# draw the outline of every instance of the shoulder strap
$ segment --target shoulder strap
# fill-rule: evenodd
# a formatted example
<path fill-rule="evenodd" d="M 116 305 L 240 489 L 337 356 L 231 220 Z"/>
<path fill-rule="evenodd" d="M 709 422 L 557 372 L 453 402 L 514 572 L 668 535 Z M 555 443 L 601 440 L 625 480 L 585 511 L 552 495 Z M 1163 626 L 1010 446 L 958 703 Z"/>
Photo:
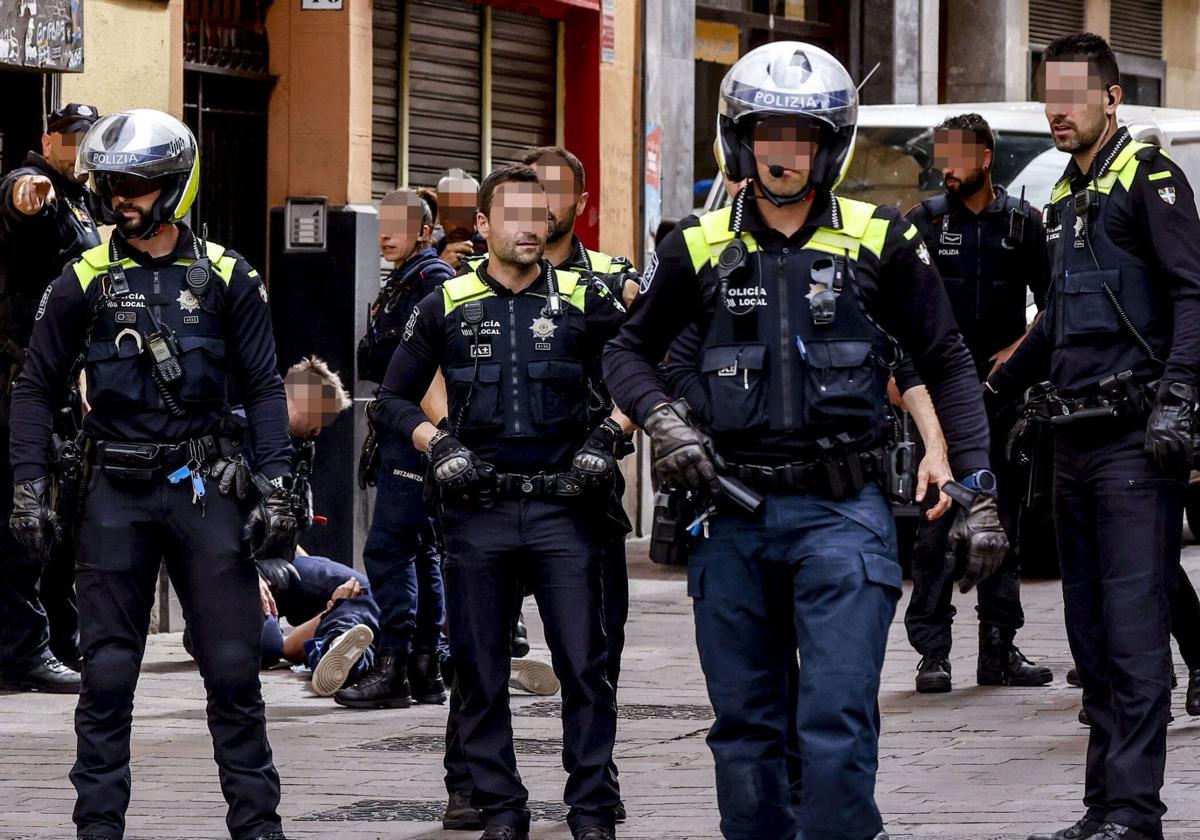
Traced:
<path fill-rule="evenodd" d="M 949 197 L 944 192 L 940 194 L 923 199 L 920 203 L 932 217 L 938 217 L 946 215 L 951 210 L 951 203 Z"/>
<path fill-rule="evenodd" d="M 442 286 L 446 315 L 463 303 L 490 295 L 491 291 L 478 275 L 477 270 L 448 279 Z"/>

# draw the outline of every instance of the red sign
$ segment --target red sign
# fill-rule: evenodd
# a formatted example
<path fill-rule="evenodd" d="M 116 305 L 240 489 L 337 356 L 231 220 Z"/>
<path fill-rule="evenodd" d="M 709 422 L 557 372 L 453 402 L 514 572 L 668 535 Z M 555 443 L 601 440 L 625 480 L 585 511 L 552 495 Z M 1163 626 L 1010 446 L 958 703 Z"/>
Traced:
<path fill-rule="evenodd" d="M 603 0 L 601 18 L 601 62 L 611 64 L 615 62 L 615 6 L 616 0 Z"/>

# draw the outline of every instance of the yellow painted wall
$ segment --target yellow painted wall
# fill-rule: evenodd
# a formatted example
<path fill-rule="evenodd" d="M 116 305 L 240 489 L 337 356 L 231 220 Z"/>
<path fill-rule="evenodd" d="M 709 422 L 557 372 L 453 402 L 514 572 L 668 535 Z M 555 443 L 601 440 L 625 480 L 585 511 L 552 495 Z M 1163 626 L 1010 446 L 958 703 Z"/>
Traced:
<path fill-rule="evenodd" d="M 628 256 L 636 265 L 641 262 L 637 247 L 638 219 L 641 186 L 640 149 L 642 130 L 640 119 L 641 78 L 638 74 L 638 45 L 640 38 L 640 0 L 617 0 L 615 11 L 615 63 L 601 65 L 600 77 L 601 115 L 600 133 L 601 187 L 600 249 L 610 254 Z"/>
<path fill-rule="evenodd" d="M 1164 59 L 1167 65 L 1166 96 L 1164 104 L 1171 107 L 1200 108 L 1200 0 L 1165 0 L 1163 10 Z"/>
<path fill-rule="evenodd" d="M 96 106 L 102 114 L 139 107 L 161 109 L 182 118 L 183 64 L 183 0 L 84 0 L 84 73 L 62 75 L 62 103 L 78 102 Z"/>

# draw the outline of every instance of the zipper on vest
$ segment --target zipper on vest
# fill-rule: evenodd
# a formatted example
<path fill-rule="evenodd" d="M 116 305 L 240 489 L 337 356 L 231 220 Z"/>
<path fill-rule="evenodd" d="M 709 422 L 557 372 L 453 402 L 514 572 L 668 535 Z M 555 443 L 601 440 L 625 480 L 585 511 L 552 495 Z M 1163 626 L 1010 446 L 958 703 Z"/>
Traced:
<path fill-rule="evenodd" d="M 782 399 L 782 411 L 783 427 L 790 430 L 796 427 L 793 397 L 794 384 L 793 379 L 793 365 L 791 351 L 794 341 L 790 324 L 790 307 L 788 291 L 789 284 L 785 272 L 785 257 L 789 249 L 785 247 L 777 259 L 778 270 L 777 275 L 777 287 L 779 291 L 780 326 L 780 364 Z"/>
<path fill-rule="evenodd" d="M 510 297 L 508 301 L 509 319 L 510 375 L 512 394 L 513 418 L 513 435 L 519 435 L 522 430 L 521 425 L 520 394 L 518 368 L 518 358 L 516 340 L 517 332 L 515 310 L 515 298 Z"/>

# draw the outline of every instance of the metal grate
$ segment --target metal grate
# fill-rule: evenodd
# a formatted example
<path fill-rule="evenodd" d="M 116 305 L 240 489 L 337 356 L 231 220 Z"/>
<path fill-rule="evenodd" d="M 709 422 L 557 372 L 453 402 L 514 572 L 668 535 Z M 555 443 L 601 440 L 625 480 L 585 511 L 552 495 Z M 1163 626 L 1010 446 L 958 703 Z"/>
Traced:
<path fill-rule="evenodd" d="M 364 799 L 343 806 L 298 817 L 296 821 L 342 822 L 433 822 L 441 820 L 445 807 L 444 801 L 377 799 Z M 534 820 L 559 822 L 566 819 L 568 809 L 563 803 L 529 802 L 528 807 Z"/>
<path fill-rule="evenodd" d="M 1111 14 L 1110 19 L 1111 31 L 1110 44 L 1114 50 L 1126 53 L 1158 59 L 1162 58 L 1162 0 L 1111 0 Z"/>
<path fill-rule="evenodd" d="M 1029 41 L 1031 45 L 1044 46 L 1065 35 L 1083 32 L 1085 28 L 1085 0 L 1029 0 Z"/>
<path fill-rule="evenodd" d="M 372 172 L 372 196 L 377 199 L 398 185 L 400 81 L 399 74 L 401 22 L 397 0 L 374 0 L 372 8 L 373 20 Z"/>
<path fill-rule="evenodd" d="M 439 755 L 445 751 L 445 738 L 441 735 L 413 735 L 411 736 L 396 736 L 354 745 L 350 748 L 373 751 L 434 753 Z M 534 739 L 530 738 L 514 738 L 514 748 L 517 753 L 527 755 L 560 755 L 563 748 L 561 739 L 555 738 Z"/>
<path fill-rule="evenodd" d="M 716 719 L 712 707 L 705 705 L 681 704 L 669 705 L 638 704 L 619 704 L 618 709 L 618 717 L 625 720 L 690 720 L 703 721 Z M 519 717 L 548 718 L 558 718 L 561 714 L 561 702 L 543 702 L 533 704 L 514 710 L 513 715 Z"/>

